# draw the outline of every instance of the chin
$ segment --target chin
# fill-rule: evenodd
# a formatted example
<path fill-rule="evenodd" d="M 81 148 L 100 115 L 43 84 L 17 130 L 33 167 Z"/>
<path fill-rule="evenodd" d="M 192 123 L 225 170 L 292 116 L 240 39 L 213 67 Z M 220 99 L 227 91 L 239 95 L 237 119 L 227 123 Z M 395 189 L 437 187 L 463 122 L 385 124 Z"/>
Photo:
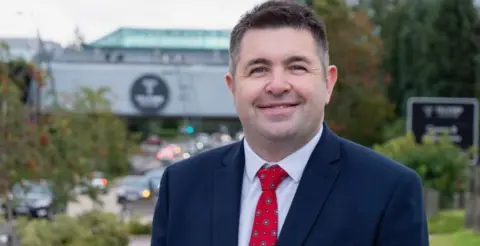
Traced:
<path fill-rule="evenodd" d="M 270 125 L 269 127 L 266 127 L 260 130 L 261 135 L 262 135 L 266 138 L 272 141 L 280 141 L 289 140 L 298 133 L 298 131 L 295 127 L 275 126 Z"/>

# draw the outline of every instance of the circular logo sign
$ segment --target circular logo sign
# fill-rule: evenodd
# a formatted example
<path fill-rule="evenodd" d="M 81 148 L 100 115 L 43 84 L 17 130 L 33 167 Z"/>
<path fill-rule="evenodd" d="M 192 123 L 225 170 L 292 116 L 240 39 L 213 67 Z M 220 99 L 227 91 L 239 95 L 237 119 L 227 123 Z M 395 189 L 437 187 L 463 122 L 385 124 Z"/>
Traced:
<path fill-rule="evenodd" d="M 136 80 L 133 84 L 130 92 L 131 100 L 134 106 L 141 112 L 147 114 L 152 114 L 157 113 L 163 109 L 167 104 L 169 100 L 170 95 L 169 90 L 165 82 L 159 77 L 155 75 L 144 75 Z"/>

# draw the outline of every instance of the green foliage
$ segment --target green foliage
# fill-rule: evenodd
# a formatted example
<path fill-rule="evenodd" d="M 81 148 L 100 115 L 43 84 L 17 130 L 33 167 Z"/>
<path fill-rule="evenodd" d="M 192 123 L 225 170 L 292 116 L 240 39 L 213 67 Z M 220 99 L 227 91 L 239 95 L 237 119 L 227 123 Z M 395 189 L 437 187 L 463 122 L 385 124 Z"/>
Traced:
<path fill-rule="evenodd" d="M 453 233 L 461 231 L 464 227 L 465 212 L 461 211 L 443 211 L 438 214 L 429 220 L 428 225 L 430 234 L 442 234 Z"/>
<path fill-rule="evenodd" d="M 101 87 L 97 89 L 82 88 L 76 93 L 71 96 L 70 100 L 63 104 L 56 107 L 55 111 L 57 115 L 64 115 L 67 117 L 59 117 L 67 137 L 80 140 L 73 144 L 70 148 L 81 148 L 85 150 L 84 156 L 90 157 L 89 162 L 95 170 L 102 171 L 111 176 L 116 176 L 124 174 L 129 171 L 129 156 L 134 152 L 139 136 L 128 133 L 127 127 L 123 121 L 113 114 L 109 100 L 110 94 L 110 89 L 105 87 Z M 72 131 L 68 129 L 85 129 L 82 131 Z M 91 126 L 88 130 L 84 126 Z M 81 143 L 83 146 L 76 146 Z"/>
<path fill-rule="evenodd" d="M 467 172 L 470 154 L 466 153 L 455 144 L 450 141 L 447 136 L 441 136 L 436 141 L 430 136 L 426 137 L 421 144 L 416 143 L 414 136 L 410 134 L 393 139 L 381 145 L 374 146 L 375 150 L 415 170 L 423 180 L 425 186 L 436 190 L 445 196 L 452 196 L 457 190 L 459 184 L 465 182 L 467 178 Z"/>
<path fill-rule="evenodd" d="M 108 100 L 109 92 L 107 88 L 92 89 L 82 88 L 70 97 L 71 101 L 63 101 L 61 105 L 54 105 L 47 109 L 50 114 L 41 118 L 38 122 L 27 121 L 34 111 L 34 106 L 22 103 L 21 98 L 22 89 L 14 82 L 16 79 L 9 70 L 15 61 L 0 61 L 0 163 L 0 197 L 2 197 L 13 184 L 23 180 L 47 180 L 52 182 L 52 187 L 58 202 L 57 206 L 63 207 L 69 200 L 74 200 L 76 195 L 75 188 L 79 186 L 91 186 L 90 176 L 93 171 L 103 172 L 108 178 L 127 173 L 129 168 L 129 156 L 134 151 L 135 141 L 128 133 L 124 122 L 113 114 Z M 90 188 L 88 194 L 94 201 L 98 201 L 98 191 Z M 8 57 L 3 50 L 0 50 L 0 57 Z M 20 62 L 16 63 L 19 67 L 25 63 Z"/>
<path fill-rule="evenodd" d="M 397 5 L 390 15 L 386 18 L 382 24 L 382 38 L 384 42 L 384 66 L 387 72 L 391 77 L 391 82 L 388 91 L 389 98 L 398 105 L 397 112 L 400 115 L 404 115 L 405 111 L 406 101 L 410 96 L 434 96 L 433 88 L 427 86 L 429 77 L 435 69 L 429 59 L 429 53 L 432 43 L 432 39 L 435 35 L 432 25 L 435 17 L 436 10 L 433 1 L 422 1 L 408 0 Z"/>
<path fill-rule="evenodd" d="M 138 220 L 133 220 L 128 223 L 128 226 L 130 234 L 135 235 L 150 235 L 152 231 L 152 226 L 151 222 L 149 223 L 143 223 Z"/>
<path fill-rule="evenodd" d="M 343 0 L 316 0 L 314 6 L 317 14 L 323 18 L 326 23 L 329 43 L 334 44 L 329 47 L 331 64 L 338 66 L 339 76 L 331 101 L 326 110 L 326 119 L 332 129 L 340 135 L 365 145 L 371 145 L 382 140 L 379 132 L 386 121 L 390 120 L 393 116 L 394 107 L 389 102 L 385 92 L 385 85 L 381 70 L 381 61 L 382 41 L 375 34 L 375 26 L 370 20 L 367 14 L 361 11 L 353 11 L 346 6 Z"/>
<path fill-rule="evenodd" d="M 442 0 L 438 2 L 438 12 L 433 23 L 433 29 L 437 35 L 432 46 L 430 57 L 435 69 L 429 81 L 429 85 L 435 92 L 437 96 L 468 97 L 475 97 L 476 82 L 476 75 L 478 66 L 480 66 L 475 60 L 480 54 L 480 19 L 478 11 L 475 7 L 472 0 Z"/>
<path fill-rule="evenodd" d="M 16 230 L 20 237 L 22 246 L 58 246 L 62 245 L 67 246 L 108 246 L 112 245 L 127 246 L 129 242 L 128 228 L 118 220 L 115 214 L 106 213 L 99 211 L 90 211 L 75 218 L 59 215 L 54 221 L 42 220 L 24 220 L 17 223 Z"/>
<path fill-rule="evenodd" d="M 478 11 L 474 8 L 471 0 L 449 0 L 427 1 L 407 0 L 398 2 L 385 18 L 380 23 L 384 49 L 383 61 L 384 67 L 391 80 L 388 90 L 388 94 L 391 101 L 398 105 L 397 111 L 398 115 L 404 116 L 406 111 L 406 101 L 413 96 L 450 97 L 475 97 L 476 74 L 479 64 L 475 57 L 479 57 L 480 51 L 480 35 Z"/>
<path fill-rule="evenodd" d="M 398 118 L 386 124 L 382 127 L 382 129 L 381 134 L 383 142 L 387 141 L 391 139 L 403 136 L 405 134 L 405 130 L 406 122 L 405 118 Z"/>

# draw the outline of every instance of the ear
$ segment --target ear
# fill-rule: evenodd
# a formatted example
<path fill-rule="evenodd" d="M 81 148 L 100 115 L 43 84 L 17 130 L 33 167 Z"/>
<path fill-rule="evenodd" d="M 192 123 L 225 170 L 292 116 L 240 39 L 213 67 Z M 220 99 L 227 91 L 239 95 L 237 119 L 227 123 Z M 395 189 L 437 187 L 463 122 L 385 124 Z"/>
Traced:
<path fill-rule="evenodd" d="M 327 104 L 329 103 L 333 92 L 333 90 L 337 80 L 338 72 L 337 67 L 333 65 L 330 65 L 327 70 L 326 83 L 328 96 L 327 94 Z"/>
<path fill-rule="evenodd" d="M 234 91 L 234 82 L 232 74 L 228 73 L 227 73 L 225 77 L 225 79 L 227 86 L 233 95 Z"/>

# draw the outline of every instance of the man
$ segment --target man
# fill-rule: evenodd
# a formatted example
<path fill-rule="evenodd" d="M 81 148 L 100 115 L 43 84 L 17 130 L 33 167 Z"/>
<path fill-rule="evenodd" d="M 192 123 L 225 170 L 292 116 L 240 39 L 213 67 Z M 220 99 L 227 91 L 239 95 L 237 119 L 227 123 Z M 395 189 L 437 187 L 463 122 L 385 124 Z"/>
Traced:
<path fill-rule="evenodd" d="M 230 45 L 230 70 L 226 77 L 226 82 L 231 91 L 238 114 L 243 126 L 245 136 L 243 141 L 209 151 L 169 167 L 164 174 L 153 221 L 152 246 L 254 246 L 270 245 L 285 246 L 428 246 L 428 232 L 424 210 L 422 184 L 415 172 L 366 148 L 336 136 L 324 122 L 324 107 L 330 100 L 337 77 L 337 68 L 329 64 L 327 39 L 324 25 L 308 8 L 292 3 L 276 1 L 269 1 L 258 6 L 244 16 L 232 31 Z"/>

